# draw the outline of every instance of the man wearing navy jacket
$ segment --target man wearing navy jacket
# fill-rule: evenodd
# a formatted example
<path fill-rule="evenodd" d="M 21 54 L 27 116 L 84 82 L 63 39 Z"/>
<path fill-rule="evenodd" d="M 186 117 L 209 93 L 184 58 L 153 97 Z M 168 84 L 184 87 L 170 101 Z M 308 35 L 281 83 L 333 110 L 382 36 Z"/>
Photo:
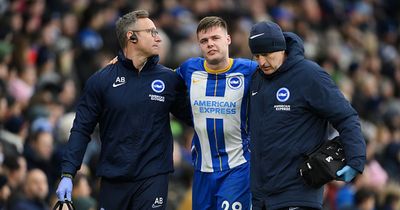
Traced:
<path fill-rule="evenodd" d="M 118 56 L 118 62 L 109 65 L 91 76 L 87 82 L 82 96 L 77 107 L 75 119 L 62 164 L 62 178 L 56 192 L 60 201 L 71 200 L 72 184 L 72 178 L 80 167 L 91 134 L 98 122 L 100 128 L 101 152 L 96 174 L 102 178 L 101 182 L 99 200 L 99 209 L 111 210 L 166 209 L 168 185 L 168 173 L 173 172 L 173 162 L 172 157 L 173 141 L 170 126 L 170 112 L 180 119 L 191 125 L 191 117 L 190 104 L 187 97 L 184 82 L 176 73 L 158 63 L 158 56 L 161 39 L 153 22 L 148 17 L 148 11 L 139 10 L 126 14 L 116 22 L 116 31 L 122 51 Z"/>
<path fill-rule="evenodd" d="M 259 66 L 252 79 L 250 105 L 251 159 L 251 180 L 252 202 L 254 210 L 266 209 L 270 210 L 283 209 L 322 209 L 323 188 L 313 188 L 305 184 L 298 172 L 298 167 L 303 160 L 303 156 L 316 150 L 328 137 L 329 122 L 339 133 L 344 147 L 347 165 L 337 172 L 338 178 L 349 183 L 358 173 L 363 172 L 366 156 L 366 147 L 361 131 L 358 115 L 326 72 L 317 64 L 304 58 L 304 50 L 302 40 L 293 33 L 283 33 L 278 25 L 272 22 L 266 21 L 255 24 L 252 28 L 249 39 L 249 46 Z"/>

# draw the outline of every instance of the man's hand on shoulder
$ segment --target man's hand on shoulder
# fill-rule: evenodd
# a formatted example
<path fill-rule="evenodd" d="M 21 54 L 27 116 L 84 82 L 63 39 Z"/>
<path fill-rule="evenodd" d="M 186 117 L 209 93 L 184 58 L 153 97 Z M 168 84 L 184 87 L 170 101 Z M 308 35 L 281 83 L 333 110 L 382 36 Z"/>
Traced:
<path fill-rule="evenodd" d="M 115 57 L 110 61 L 109 61 L 107 65 L 109 65 L 114 64 L 118 62 L 118 57 L 117 56 Z"/>

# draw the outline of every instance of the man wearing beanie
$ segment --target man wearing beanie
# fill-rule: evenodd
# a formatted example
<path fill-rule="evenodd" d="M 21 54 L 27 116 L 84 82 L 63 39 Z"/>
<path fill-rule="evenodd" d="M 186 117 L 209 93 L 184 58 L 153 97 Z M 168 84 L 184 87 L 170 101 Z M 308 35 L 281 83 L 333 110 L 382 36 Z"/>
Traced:
<path fill-rule="evenodd" d="M 304 161 L 303 157 L 310 154 L 322 145 L 328 138 L 329 123 L 339 132 L 344 149 L 347 165 L 336 173 L 339 180 L 349 182 L 359 173 L 363 172 L 366 156 L 366 147 L 361 131 L 358 115 L 345 98 L 328 74 L 317 64 L 304 58 L 304 49 L 302 41 L 296 34 L 282 31 L 278 25 L 272 22 L 265 21 L 256 24 L 252 27 L 249 38 L 249 46 L 259 66 L 252 79 L 250 91 L 251 171 L 251 185 L 253 210 L 259 210 L 266 209 L 270 210 L 283 209 L 322 209 L 323 188 L 314 188 L 305 184 L 298 170 L 300 164 Z"/>

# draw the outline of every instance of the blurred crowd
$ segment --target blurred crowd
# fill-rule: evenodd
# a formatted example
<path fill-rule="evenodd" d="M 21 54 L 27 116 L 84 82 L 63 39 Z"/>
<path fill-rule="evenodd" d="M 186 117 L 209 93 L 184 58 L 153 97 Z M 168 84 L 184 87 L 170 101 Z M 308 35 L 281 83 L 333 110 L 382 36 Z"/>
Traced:
<path fill-rule="evenodd" d="M 306 56 L 320 64 L 332 77 L 360 115 L 363 132 L 367 145 L 367 163 L 364 173 L 349 184 L 334 182 L 326 185 L 324 209 L 329 210 L 353 209 L 366 210 L 400 210 L 400 25 L 400 1 L 393 0 L 171 0 L 23 0 L 0 0 L 0 209 L 51 209 L 56 200 L 55 191 L 60 175 L 60 163 L 73 121 L 75 104 L 88 77 L 108 63 L 118 52 L 119 48 L 113 24 L 120 15 L 139 8 L 148 10 L 162 37 L 161 63 L 174 69 L 187 58 L 201 56 L 196 39 L 197 22 L 204 16 L 215 15 L 222 17 L 228 22 L 232 43 L 230 47 L 231 57 L 252 58 L 248 45 L 248 34 L 252 25 L 258 21 L 268 19 L 277 22 L 283 30 L 295 32 L 303 39 Z M 172 119 L 171 127 L 175 138 L 174 156 L 175 172 L 171 174 L 168 209 L 191 210 L 191 179 L 192 175 L 190 146 L 193 130 Z M 95 173 L 100 142 L 97 130 L 93 135 L 84 158 L 83 165 L 74 180 L 73 200 L 78 210 L 95 209 L 99 183 Z"/>

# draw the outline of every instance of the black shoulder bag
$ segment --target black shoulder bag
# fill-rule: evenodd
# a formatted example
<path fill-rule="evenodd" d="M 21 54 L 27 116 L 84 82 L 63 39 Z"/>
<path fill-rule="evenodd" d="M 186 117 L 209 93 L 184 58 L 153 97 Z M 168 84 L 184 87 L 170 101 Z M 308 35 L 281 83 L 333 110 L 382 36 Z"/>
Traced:
<path fill-rule="evenodd" d="M 317 188 L 321 187 L 328 182 L 333 180 L 337 178 L 336 173 L 340 169 L 345 166 L 346 162 L 345 157 L 344 150 L 342 145 L 339 140 L 341 138 L 338 136 L 331 140 L 327 141 L 319 148 L 314 152 L 306 157 L 305 161 L 301 162 L 299 169 L 300 175 L 304 179 L 305 183 L 312 187 Z"/>

